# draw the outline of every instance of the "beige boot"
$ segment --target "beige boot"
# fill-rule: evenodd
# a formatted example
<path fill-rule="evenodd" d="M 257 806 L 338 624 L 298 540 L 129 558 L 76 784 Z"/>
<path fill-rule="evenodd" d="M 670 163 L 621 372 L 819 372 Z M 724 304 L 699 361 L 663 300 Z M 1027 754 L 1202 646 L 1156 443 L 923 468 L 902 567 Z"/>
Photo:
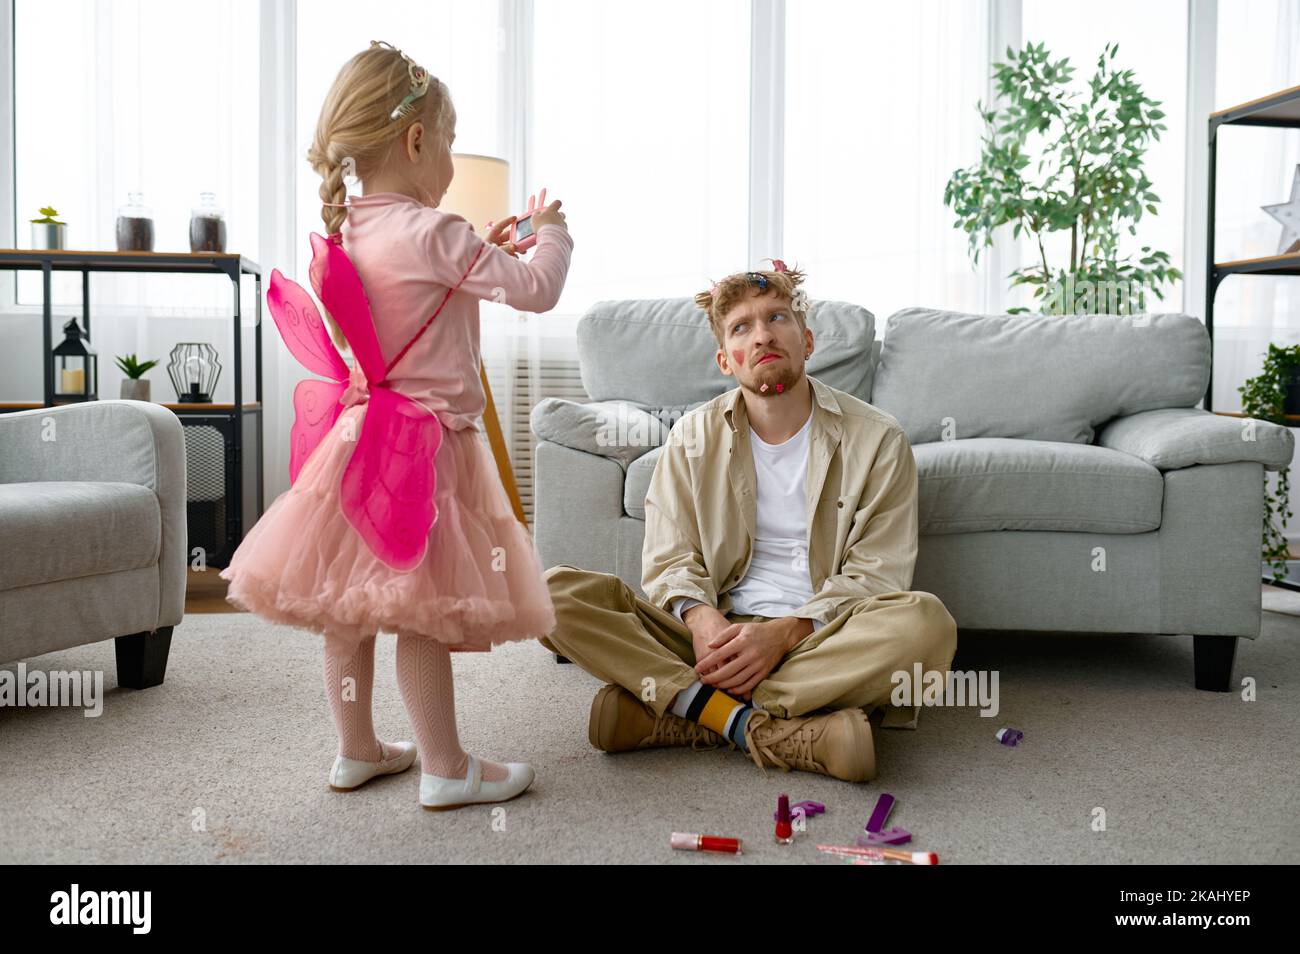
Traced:
<path fill-rule="evenodd" d="M 661 717 L 632 693 L 620 686 L 609 684 L 600 689 L 593 700 L 589 721 L 589 740 L 594 747 L 606 752 L 617 752 L 657 747 L 690 745 L 694 748 L 713 748 L 730 743 L 720 735 L 668 711 Z"/>
<path fill-rule="evenodd" d="M 745 733 L 750 755 L 759 766 L 774 765 L 786 771 L 793 769 L 822 774 L 853 782 L 868 781 L 876 776 L 876 768 L 872 730 L 867 714 L 859 708 L 848 708 L 828 714 L 781 719 L 775 718 L 765 710 L 756 708 L 749 718 Z"/>

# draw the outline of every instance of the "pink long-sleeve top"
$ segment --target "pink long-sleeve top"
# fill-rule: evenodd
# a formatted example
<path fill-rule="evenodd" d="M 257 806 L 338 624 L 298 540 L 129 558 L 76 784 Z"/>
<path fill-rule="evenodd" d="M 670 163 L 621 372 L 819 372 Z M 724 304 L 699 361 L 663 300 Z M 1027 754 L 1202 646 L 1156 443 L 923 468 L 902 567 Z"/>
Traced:
<path fill-rule="evenodd" d="M 436 210 L 398 192 L 349 197 L 350 210 L 341 228 L 343 246 L 361 278 L 376 326 L 378 338 L 386 362 L 390 362 L 435 311 L 448 290 L 459 281 L 480 248 L 484 249 L 458 290 L 387 377 L 394 389 L 419 401 L 435 413 L 447 429 L 479 428 L 476 419 L 485 411 L 486 401 L 479 373 L 480 349 L 479 299 L 498 300 L 522 312 L 546 312 L 556 305 L 568 272 L 573 242 L 566 229 L 556 225 L 541 226 L 530 260 L 513 257 L 482 240 L 464 217 Z"/>

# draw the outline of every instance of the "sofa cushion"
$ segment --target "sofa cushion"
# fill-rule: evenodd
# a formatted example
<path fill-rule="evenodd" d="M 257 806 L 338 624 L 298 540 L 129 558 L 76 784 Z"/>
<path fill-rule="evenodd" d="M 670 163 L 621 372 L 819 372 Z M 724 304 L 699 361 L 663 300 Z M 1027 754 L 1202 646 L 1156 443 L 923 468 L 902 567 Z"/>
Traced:
<path fill-rule="evenodd" d="M 577 343 L 583 387 L 593 401 L 625 400 L 647 408 L 700 404 L 736 387 L 735 379 L 722 374 L 715 359 L 718 346 L 705 316 L 690 297 L 665 299 L 600 301 L 590 308 L 577 325 Z M 845 302 L 812 301 L 806 322 L 815 339 L 814 353 L 806 366 L 807 372 L 834 387 L 868 401 L 873 373 L 872 348 L 875 337 L 875 317 L 863 307 Z"/>
<path fill-rule="evenodd" d="M 1163 480 L 1158 470 L 1135 456 L 1106 448 L 1069 443 L 983 438 L 912 445 L 918 471 L 919 518 L 923 535 L 992 530 L 1046 530 L 1135 533 L 1159 529 L 1163 498 Z M 645 499 L 662 446 L 641 456 L 628 466 L 624 486 L 624 508 L 627 515 L 645 520 Z"/>
<path fill-rule="evenodd" d="M 1277 471 L 1291 465 L 1295 450 L 1295 439 L 1290 428 L 1264 420 L 1223 416 L 1195 408 L 1164 408 L 1118 418 L 1099 429 L 1096 443 L 1100 446 L 1113 448 L 1140 458 L 1163 471 L 1205 464 L 1211 465 L 1256 460 L 1267 470 Z"/>
<path fill-rule="evenodd" d="M 998 530 L 1033 530 L 1138 533 L 1160 528 L 1164 479 L 1155 467 L 1129 454 L 1092 445 L 996 438 L 975 438 L 912 445 L 918 473 L 920 533 L 943 534 Z"/>
<path fill-rule="evenodd" d="M 161 512 L 154 490 L 135 484 L 120 482 L 47 481 L 0 483 L 0 590 L 157 565 L 161 544 Z"/>
<path fill-rule="evenodd" d="M 553 397 L 542 399 L 530 413 L 530 428 L 541 439 L 596 455 L 615 459 L 625 468 L 635 459 L 664 442 L 670 428 L 663 425 L 659 417 L 627 402 L 617 401 L 583 403 Z"/>
<path fill-rule="evenodd" d="M 628 466 L 624 486 L 624 508 L 627 515 L 645 520 L 645 501 L 656 464 L 663 448 L 661 446 L 643 455 Z"/>
<path fill-rule="evenodd" d="M 944 440 L 989 437 L 1091 443 L 1097 426 L 1115 417 L 1165 407 L 1192 407 L 1205 394 L 1210 366 L 1210 349 L 1205 327 L 1198 319 L 1184 314 L 1039 316 L 1035 315 L 981 316 L 909 307 L 889 317 L 871 402 L 897 418 L 913 444 Z"/>
<path fill-rule="evenodd" d="M 667 440 L 667 434 L 685 414 L 694 409 L 701 406 L 707 402 L 699 401 L 686 404 L 662 405 L 647 404 L 629 401 L 623 402 L 639 408 L 657 419 L 664 427 L 663 439 Z"/>

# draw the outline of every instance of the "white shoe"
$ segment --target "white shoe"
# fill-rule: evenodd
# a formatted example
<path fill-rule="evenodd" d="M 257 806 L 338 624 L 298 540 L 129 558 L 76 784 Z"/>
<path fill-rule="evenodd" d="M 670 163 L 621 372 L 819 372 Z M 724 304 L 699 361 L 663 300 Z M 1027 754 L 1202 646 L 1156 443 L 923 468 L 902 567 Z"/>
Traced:
<path fill-rule="evenodd" d="M 376 776 L 384 774 L 395 774 L 407 770 L 415 761 L 417 750 L 414 743 L 407 741 L 389 743 L 399 750 L 398 754 L 390 758 L 375 762 L 355 760 L 338 755 L 329 773 L 329 786 L 337 791 L 350 791 L 360 786 Z"/>
<path fill-rule="evenodd" d="M 426 810 L 447 810 L 470 804 L 506 801 L 523 793 L 532 783 L 535 777 L 534 769 L 527 763 L 505 763 L 509 773 L 506 779 L 498 781 L 483 781 L 481 765 L 478 759 L 471 753 L 466 779 L 450 779 L 426 773 L 421 774 L 420 803 Z"/>

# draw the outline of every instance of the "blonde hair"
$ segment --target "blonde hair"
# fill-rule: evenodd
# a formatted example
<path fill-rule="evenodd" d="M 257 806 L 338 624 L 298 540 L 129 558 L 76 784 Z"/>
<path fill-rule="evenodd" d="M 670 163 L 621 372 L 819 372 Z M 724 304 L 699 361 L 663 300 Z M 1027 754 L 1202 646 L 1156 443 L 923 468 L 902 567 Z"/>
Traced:
<path fill-rule="evenodd" d="M 734 273 L 715 283 L 710 291 L 698 293 L 694 298 L 696 305 L 706 312 L 711 328 L 721 348 L 725 343 L 725 333 L 723 319 L 736 303 L 749 296 L 752 290 L 759 289 L 762 295 L 774 293 L 793 302 L 797 299 L 806 303 L 806 294 L 796 291 L 803 282 L 806 275 L 796 267 L 777 271 L 762 270 Z M 806 329 L 806 308 L 791 308 L 799 321 L 801 329 Z"/>
<path fill-rule="evenodd" d="M 305 158 L 322 178 L 319 193 L 322 203 L 343 203 L 346 198 L 345 172 L 364 180 L 381 169 L 393 143 L 417 121 L 447 134 L 455 113 L 447 86 L 437 78 L 430 75 L 427 92 L 412 103 L 415 108 L 393 120 L 390 115 L 411 90 L 410 61 L 398 50 L 373 40 L 370 47 L 349 59 L 339 71 L 323 102 L 312 143 Z M 328 236 L 340 232 L 348 212 L 347 208 L 322 204 L 321 215 Z M 321 305 L 333 341 L 341 351 L 347 350 L 347 342 L 335 320 Z"/>

